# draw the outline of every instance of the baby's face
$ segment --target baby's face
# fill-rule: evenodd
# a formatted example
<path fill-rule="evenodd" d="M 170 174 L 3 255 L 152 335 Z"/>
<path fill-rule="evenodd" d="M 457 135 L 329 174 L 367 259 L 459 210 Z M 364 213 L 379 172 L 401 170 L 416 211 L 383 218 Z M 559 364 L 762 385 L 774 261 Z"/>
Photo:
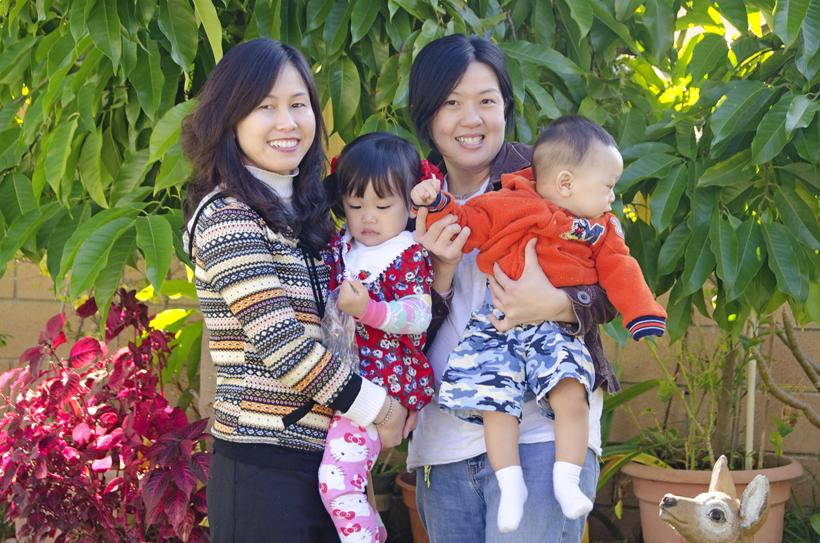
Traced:
<path fill-rule="evenodd" d="M 615 200 L 614 187 L 623 172 L 623 160 L 618 150 L 614 147 L 596 143 L 589 149 L 587 159 L 579 166 L 572 169 L 571 193 L 560 202 L 556 202 L 577 217 L 593 220 L 598 218 L 605 213 L 611 211 L 611 204 Z M 546 197 L 539 189 L 539 195 Z"/>

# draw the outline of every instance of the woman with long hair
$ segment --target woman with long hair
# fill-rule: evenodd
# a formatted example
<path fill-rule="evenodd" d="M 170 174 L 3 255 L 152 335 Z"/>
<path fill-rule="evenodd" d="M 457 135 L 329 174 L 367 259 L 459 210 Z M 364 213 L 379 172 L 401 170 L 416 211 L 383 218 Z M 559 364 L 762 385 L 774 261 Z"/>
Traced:
<path fill-rule="evenodd" d="M 210 350 L 217 374 L 214 406 L 214 449 L 207 491 L 207 507 L 213 542 L 339 541 L 334 527 L 319 498 L 318 473 L 328 426 L 335 409 L 362 426 L 377 422 L 379 438 L 388 448 L 401 441 L 408 410 L 389 401 L 384 390 L 364 379 L 322 347 L 320 322 L 330 274 L 320 255 L 332 235 L 332 223 L 321 182 L 325 159 L 323 144 L 327 138 L 315 84 L 304 57 L 292 46 L 262 37 L 232 48 L 213 70 L 203 88 L 195 112 L 183 122 L 182 147 L 194 168 L 184 208 L 200 306 L 210 337 Z"/>

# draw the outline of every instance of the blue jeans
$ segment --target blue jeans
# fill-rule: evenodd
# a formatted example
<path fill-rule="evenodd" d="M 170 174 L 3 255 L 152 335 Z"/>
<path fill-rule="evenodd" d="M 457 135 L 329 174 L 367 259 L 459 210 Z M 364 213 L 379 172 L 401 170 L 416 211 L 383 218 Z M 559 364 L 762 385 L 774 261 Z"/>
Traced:
<path fill-rule="evenodd" d="M 520 457 L 528 492 L 523 518 L 518 530 L 501 534 L 496 523 L 499 500 L 499 489 L 495 475 L 485 454 L 456 463 L 432 466 L 429 473 L 429 488 L 425 478 L 424 467 L 417 468 L 417 504 L 420 516 L 432 543 L 454 543 L 467 541 L 474 543 L 579 543 L 583 536 L 586 516 L 571 521 L 564 517 L 553 493 L 552 470 L 555 460 L 554 442 L 519 445 Z M 598 459 L 594 451 L 588 449 L 580 480 L 581 489 L 593 502 L 600 469 Z"/>

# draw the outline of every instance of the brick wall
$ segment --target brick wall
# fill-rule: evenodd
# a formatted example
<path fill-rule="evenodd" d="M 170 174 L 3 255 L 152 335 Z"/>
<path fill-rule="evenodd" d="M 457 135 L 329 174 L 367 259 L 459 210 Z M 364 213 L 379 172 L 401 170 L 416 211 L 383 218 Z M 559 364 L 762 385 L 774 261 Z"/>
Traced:
<path fill-rule="evenodd" d="M 16 366 L 19 355 L 27 348 L 36 345 L 39 333 L 49 318 L 60 312 L 62 303 L 55 300 L 50 277 L 41 275 L 40 270 L 33 264 L 20 262 L 10 265 L 0 283 L 0 333 L 9 334 L 8 345 L 0 350 L 0 373 Z M 660 367 L 644 344 L 631 341 L 622 352 L 613 340 L 605 337 L 605 346 L 610 358 L 623 366 L 622 384 L 624 388 L 648 379 L 664 377 Z M 799 458 L 804 467 L 816 474 L 820 474 L 820 464 L 816 455 L 820 452 L 820 431 L 811 426 L 804 420 L 799 420 L 795 431 L 785 437 L 784 446 L 786 454 Z M 775 344 L 774 354 L 777 361 L 773 369 L 774 381 L 781 383 L 809 385 L 808 381 L 789 353 L 777 340 Z M 624 499 L 624 515 L 622 521 L 615 520 L 625 537 L 635 540 L 639 522 L 636 503 L 628 487 Z M 610 442 L 621 442 L 636 434 L 637 426 L 625 410 L 619 409 L 614 418 Z M 662 405 L 653 391 L 630 403 L 633 412 L 641 425 L 650 426 L 654 424 L 650 415 L 642 414 L 648 407 L 660 412 Z M 758 391 L 756 397 L 755 447 L 758 447 L 761 431 L 766 437 L 766 449 L 771 450 L 767 435 L 774 430 L 774 423 L 762 413 L 766 400 L 765 395 Z M 820 361 L 820 328 L 812 326 L 799 334 L 799 339 L 805 352 L 816 361 Z M 617 481 L 612 481 L 598 493 L 596 508 L 614 519 L 612 504 Z M 792 486 L 801 503 L 811 503 L 811 484 L 807 475 Z M 715 337 L 717 329 L 704 323 L 695 336 L 708 343 Z M 609 540 L 608 532 L 594 519 L 591 523 L 592 540 Z M 139 273 L 133 272 L 125 277 L 131 287 L 141 288 L 145 283 Z M 820 396 L 808 390 L 802 398 L 820 411 Z M 770 397 L 767 412 L 781 417 L 781 403 Z M 75 331 L 79 323 L 70 308 L 66 312 L 70 326 Z M 175 262 L 172 268 L 174 278 L 185 278 L 184 269 Z M 196 306 L 180 300 L 170 303 L 187 308 Z M 682 413 L 673 411 L 670 420 L 682 420 Z M 200 403 L 203 413 L 207 411 L 207 399 Z M 661 341 L 660 356 L 664 357 L 667 353 Z M 163 309 L 159 306 L 153 306 L 151 315 Z M 668 370 L 674 371 L 673 360 Z M 207 364 L 207 357 L 203 355 L 203 364 Z M 203 391 L 209 387 L 203 383 Z"/>

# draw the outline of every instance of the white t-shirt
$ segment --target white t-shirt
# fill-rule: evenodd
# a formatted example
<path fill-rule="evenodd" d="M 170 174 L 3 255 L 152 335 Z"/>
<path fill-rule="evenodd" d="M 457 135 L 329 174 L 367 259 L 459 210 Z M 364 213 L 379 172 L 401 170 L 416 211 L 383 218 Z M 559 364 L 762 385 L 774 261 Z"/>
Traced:
<path fill-rule="evenodd" d="M 485 300 L 486 283 L 487 275 L 479 270 L 475 260 L 479 252 L 475 250 L 463 257 L 455 273 L 453 296 L 449 314 L 435 337 L 428 354 L 428 360 L 434 372 L 436 394 L 430 403 L 420 411 L 418 425 L 409 444 L 407 463 L 409 469 L 425 465 L 437 465 L 457 462 L 477 456 L 486 452 L 482 425 L 464 421 L 439 409 L 438 402 L 438 389 L 449 355 L 458 344 L 473 311 L 480 309 Z M 519 443 L 524 444 L 554 441 L 554 422 L 541 415 L 533 395 L 528 393 L 523 407 Z M 601 428 L 600 423 L 603 405 L 603 392 L 600 388 L 592 394 L 589 421 L 589 447 L 601 455 Z M 486 190 L 480 190 L 475 195 L 482 194 Z"/>

